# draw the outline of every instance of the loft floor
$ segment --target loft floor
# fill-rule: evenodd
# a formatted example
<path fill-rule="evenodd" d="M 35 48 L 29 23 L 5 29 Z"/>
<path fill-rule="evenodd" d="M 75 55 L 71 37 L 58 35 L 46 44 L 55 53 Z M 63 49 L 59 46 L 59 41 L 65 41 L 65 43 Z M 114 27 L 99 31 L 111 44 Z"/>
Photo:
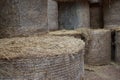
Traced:
<path fill-rule="evenodd" d="M 114 64 L 116 63 L 111 63 L 110 65 L 100 66 L 86 66 L 85 69 L 85 80 L 120 80 L 120 65 Z"/>

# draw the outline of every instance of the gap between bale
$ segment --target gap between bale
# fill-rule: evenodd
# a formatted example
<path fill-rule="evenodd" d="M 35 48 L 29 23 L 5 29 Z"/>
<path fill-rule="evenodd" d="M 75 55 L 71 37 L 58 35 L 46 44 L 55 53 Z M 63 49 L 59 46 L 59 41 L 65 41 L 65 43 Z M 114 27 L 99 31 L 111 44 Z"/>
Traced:
<path fill-rule="evenodd" d="M 114 62 L 115 61 L 115 57 L 116 47 L 116 41 L 115 37 L 116 35 L 115 31 L 112 31 L 111 34 L 111 42 L 112 40 L 111 45 L 111 58 Z"/>
<path fill-rule="evenodd" d="M 119 65 L 120 63 L 120 29 L 118 29 L 117 31 L 116 29 L 115 35 L 116 33 L 115 38 L 116 41 L 115 42 L 116 51 L 115 49 L 115 63 L 116 61 Z"/>

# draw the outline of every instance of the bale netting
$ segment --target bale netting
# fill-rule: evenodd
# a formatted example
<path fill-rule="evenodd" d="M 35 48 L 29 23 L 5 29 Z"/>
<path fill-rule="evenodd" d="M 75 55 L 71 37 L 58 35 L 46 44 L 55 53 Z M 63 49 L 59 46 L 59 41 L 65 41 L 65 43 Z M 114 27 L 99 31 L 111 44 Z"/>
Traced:
<path fill-rule="evenodd" d="M 120 64 L 120 29 L 116 31 L 116 35 L 115 38 L 116 42 L 115 45 L 116 49 L 115 54 L 115 61 Z"/>
<path fill-rule="evenodd" d="M 0 39 L 0 80 L 83 80 L 84 74 L 84 47 L 85 45 L 83 41 L 79 39 L 77 39 L 73 37 L 61 36 L 63 37 L 57 36 L 42 36 L 40 37 L 36 37 L 18 38 L 4 39 Z"/>
<path fill-rule="evenodd" d="M 91 30 L 91 35 L 90 33 L 91 37 L 91 40 L 89 42 L 88 47 L 89 45 L 88 49 L 88 53 L 85 54 L 85 62 L 86 64 L 95 65 L 102 65 L 109 64 L 109 63 L 111 59 L 111 31 L 109 30 L 99 29 L 97 30 Z"/>

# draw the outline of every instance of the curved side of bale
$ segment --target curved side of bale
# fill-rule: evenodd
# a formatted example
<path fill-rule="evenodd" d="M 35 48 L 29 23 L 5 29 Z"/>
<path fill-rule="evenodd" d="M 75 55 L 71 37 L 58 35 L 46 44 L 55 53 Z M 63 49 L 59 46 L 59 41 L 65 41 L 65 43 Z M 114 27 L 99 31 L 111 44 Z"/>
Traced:
<path fill-rule="evenodd" d="M 118 31 L 116 31 L 116 50 L 115 57 L 115 61 L 120 64 L 120 30 Z"/>
<path fill-rule="evenodd" d="M 84 80 L 82 79 L 84 76 L 84 66 L 83 51 L 79 51 L 81 52 L 78 54 L 71 55 L 73 54 L 65 55 L 61 55 L 53 56 L 38 58 L 19 59 L 5 60 L 0 60 L 0 80 L 7 80 L 5 79 L 10 80 Z"/>
<path fill-rule="evenodd" d="M 91 40 L 88 45 L 89 46 L 88 51 L 89 52 L 85 54 L 85 61 L 87 64 L 94 65 L 101 65 L 108 64 L 110 62 L 111 58 L 111 32 L 108 30 L 104 30 L 100 29 L 102 30 L 92 30 L 91 33 Z"/>

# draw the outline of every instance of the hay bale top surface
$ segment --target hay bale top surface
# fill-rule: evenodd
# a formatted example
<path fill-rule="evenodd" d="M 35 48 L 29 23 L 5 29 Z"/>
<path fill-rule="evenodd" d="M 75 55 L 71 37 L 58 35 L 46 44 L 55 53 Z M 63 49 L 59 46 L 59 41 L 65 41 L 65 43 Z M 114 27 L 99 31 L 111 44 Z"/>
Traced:
<path fill-rule="evenodd" d="M 111 30 L 103 29 L 93 29 L 90 31 L 99 32 L 107 32 Z"/>
<path fill-rule="evenodd" d="M 53 31 L 48 33 L 51 35 L 61 36 L 64 35 L 62 36 L 66 35 L 70 35 L 73 36 L 78 34 L 79 36 L 80 32 L 73 30 L 60 30 L 58 31 Z"/>
<path fill-rule="evenodd" d="M 99 33 L 105 32 L 109 32 L 111 30 L 103 29 L 95 29 L 91 30 L 92 32 Z"/>
<path fill-rule="evenodd" d="M 57 36 L 52 36 L 48 35 L 50 36 L 45 35 L 47 36 L 43 36 L 37 37 L 38 36 L 30 37 L 15 38 L 5 39 L 0 39 L 0 59 L 5 59 L 22 58 L 27 58 L 33 56 L 31 57 L 36 56 L 38 57 L 51 56 L 65 54 L 75 54 L 79 52 L 80 50 L 84 48 L 85 44 L 81 39 L 73 38 L 75 37 L 61 36 L 63 37 Z"/>

